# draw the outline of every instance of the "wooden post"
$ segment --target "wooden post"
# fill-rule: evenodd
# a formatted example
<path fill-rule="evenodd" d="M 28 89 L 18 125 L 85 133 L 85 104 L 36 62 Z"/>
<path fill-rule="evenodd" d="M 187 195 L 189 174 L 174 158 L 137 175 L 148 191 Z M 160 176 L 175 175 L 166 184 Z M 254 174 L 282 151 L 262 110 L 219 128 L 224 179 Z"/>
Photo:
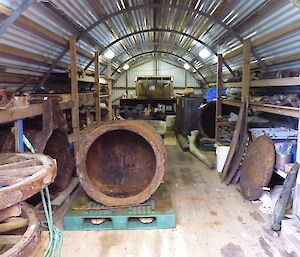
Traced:
<path fill-rule="evenodd" d="M 188 73 L 186 69 L 185 71 L 185 88 L 187 88 L 187 77 Z"/>
<path fill-rule="evenodd" d="M 128 98 L 128 71 L 127 69 L 125 74 L 126 78 L 126 98 Z"/>
<path fill-rule="evenodd" d="M 108 110 L 109 120 L 112 120 L 113 115 L 112 110 L 112 79 L 111 74 L 112 76 L 111 60 L 108 60 L 107 63 L 107 72 L 108 88 Z"/>
<path fill-rule="evenodd" d="M 215 132 L 216 138 L 216 142 L 219 142 L 220 137 L 219 136 L 219 132 L 217 122 L 218 124 L 219 118 L 222 114 L 222 104 L 221 100 L 223 83 L 223 73 L 222 68 L 223 62 L 223 58 L 221 54 L 218 54 L 217 73 L 217 80 L 216 89 L 217 93 L 216 106 L 216 127 Z"/>
<path fill-rule="evenodd" d="M 19 119 L 14 121 L 14 127 L 15 145 L 15 152 L 24 152 L 23 134 L 23 119 Z"/>
<path fill-rule="evenodd" d="M 293 210 L 293 217 L 296 221 L 300 222 L 300 173 L 298 170 L 298 173 L 295 187 L 294 191 Z M 296 162 L 299 163 L 300 163 L 300 113 L 299 111 L 298 124 L 298 132 L 297 143 L 297 147 Z"/>
<path fill-rule="evenodd" d="M 156 57 L 155 62 L 155 75 L 158 75 L 158 61 Z"/>
<path fill-rule="evenodd" d="M 251 41 L 248 39 L 244 41 L 243 50 L 243 58 L 242 77 L 242 101 L 249 99 L 250 78 L 250 63 L 251 45 Z"/>
<path fill-rule="evenodd" d="M 97 50 L 95 53 L 95 88 L 95 104 L 96 120 L 97 124 L 101 119 L 101 114 L 100 101 L 100 88 L 99 77 L 100 73 L 99 60 L 99 53 Z"/>
<path fill-rule="evenodd" d="M 70 65 L 71 85 L 71 89 L 72 109 L 72 119 L 73 135 L 75 152 L 77 152 L 78 148 L 79 134 L 80 127 L 79 126 L 79 103 L 78 86 L 77 65 L 76 54 L 77 56 L 76 43 L 76 36 L 71 36 L 69 40 L 70 54 Z"/>

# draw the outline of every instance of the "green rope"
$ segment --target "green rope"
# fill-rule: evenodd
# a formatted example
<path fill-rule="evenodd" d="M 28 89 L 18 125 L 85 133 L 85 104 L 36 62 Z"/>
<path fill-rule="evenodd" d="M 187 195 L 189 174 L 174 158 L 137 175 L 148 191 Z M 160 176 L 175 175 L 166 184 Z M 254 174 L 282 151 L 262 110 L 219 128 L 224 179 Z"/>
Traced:
<path fill-rule="evenodd" d="M 59 257 L 62 245 L 63 237 L 62 233 L 53 223 L 53 221 L 51 203 L 50 195 L 48 187 L 45 188 L 45 194 L 43 189 L 41 192 L 42 200 L 45 212 L 45 215 L 47 220 L 47 224 L 49 231 L 50 236 L 49 237 L 49 243 L 47 248 L 43 256 L 44 257 L 55 257 L 55 256 Z"/>
<path fill-rule="evenodd" d="M 45 214 L 46 218 L 46 221 L 43 221 L 42 224 L 44 227 L 48 227 L 49 231 L 49 243 L 47 248 L 43 255 L 43 257 L 60 257 L 60 254 L 63 240 L 63 236 L 61 231 L 53 223 L 52 209 L 51 204 L 51 200 L 49 191 L 48 186 L 45 189 L 40 191 Z M 27 148 L 33 153 L 35 153 L 35 151 L 33 147 L 27 138 L 23 134 L 23 141 Z"/>

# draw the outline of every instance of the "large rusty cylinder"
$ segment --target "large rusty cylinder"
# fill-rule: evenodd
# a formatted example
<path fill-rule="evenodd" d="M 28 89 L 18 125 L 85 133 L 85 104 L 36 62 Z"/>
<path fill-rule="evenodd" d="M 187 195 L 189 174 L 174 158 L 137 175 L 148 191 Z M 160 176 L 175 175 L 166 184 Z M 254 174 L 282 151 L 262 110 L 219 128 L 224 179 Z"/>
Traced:
<path fill-rule="evenodd" d="M 108 206 L 116 206 L 138 204 L 148 200 L 162 182 L 165 168 L 166 156 L 165 148 L 161 137 L 152 126 L 143 121 L 116 121 L 101 123 L 99 126 L 86 131 L 79 143 L 79 149 L 76 155 L 76 164 L 80 182 L 86 193 L 93 199 L 98 202 Z"/>

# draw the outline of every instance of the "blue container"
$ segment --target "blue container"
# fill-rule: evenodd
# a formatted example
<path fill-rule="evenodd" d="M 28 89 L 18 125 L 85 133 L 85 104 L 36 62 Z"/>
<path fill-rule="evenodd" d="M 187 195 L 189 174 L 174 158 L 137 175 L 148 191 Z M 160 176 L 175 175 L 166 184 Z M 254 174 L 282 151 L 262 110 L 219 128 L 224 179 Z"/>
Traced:
<path fill-rule="evenodd" d="M 291 151 L 292 155 L 292 159 L 293 163 L 296 163 L 297 151 L 297 145 L 295 145 L 292 149 Z"/>
<path fill-rule="evenodd" d="M 208 90 L 207 88 L 206 95 L 207 102 L 214 101 L 215 101 L 217 96 L 217 92 L 216 88 L 209 88 Z M 222 95 L 225 95 L 226 93 L 226 88 L 222 88 L 221 91 Z"/>

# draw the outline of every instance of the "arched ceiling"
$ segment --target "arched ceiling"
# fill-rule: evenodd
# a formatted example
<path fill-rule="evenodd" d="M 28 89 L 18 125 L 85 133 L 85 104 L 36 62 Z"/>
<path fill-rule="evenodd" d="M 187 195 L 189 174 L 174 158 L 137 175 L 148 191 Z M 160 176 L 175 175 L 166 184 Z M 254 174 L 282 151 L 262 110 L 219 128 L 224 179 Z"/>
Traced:
<path fill-rule="evenodd" d="M 201 81 L 203 77 L 212 75 L 215 71 L 216 53 L 225 54 L 241 47 L 243 40 L 247 38 L 258 40 L 268 33 L 300 20 L 300 11 L 288 0 L 145 0 L 49 0 L 32 3 L 32 0 L 0 0 L 0 5 L 7 9 L 6 11 L 0 11 L 2 24 L 9 24 L 0 40 L 0 44 L 10 43 L 15 48 L 25 50 L 48 58 L 46 64 L 41 66 L 40 70 L 44 72 L 44 79 L 41 84 L 45 82 L 51 72 L 62 69 L 69 62 L 68 47 L 68 37 L 76 34 L 80 51 L 79 65 L 93 70 L 93 53 L 96 49 L 102 54 L 108 49 L 112 50 L 117 56 L 113 60 L 113 65 L 116 69 L 123 63 L 136 60 L 135 56 L 151 52 L 155 55 L 171 53 L 191 64 L 195 73 Z M 256 62 L 261 70 L 267 70 L 266 59 L 274 57 L 275 47 L 270 46 L 268 53 L 255 46 L 252 50 L 252 62 Z M 225 69 L 232 73 L 240 64 L 240 57 L 225 60 Z M 205 59 L 199 58 L 199 52 L 204 48 L 213 53 Z M 40 28 L 34 31 L 33 22 L 49 31 L 45 38 Z M 8 51 L 3 55 L 3 64 L 11 64 L 6 55 L 13 55 Z M 24 61 L 23 57 L 17 62 L 20 67 Z M 294 40 L 298 39 L 299 34 L 296 29 L 296 33 Z M 32 67 L 36 67 L 36 59 L 32 63 Z"/>

